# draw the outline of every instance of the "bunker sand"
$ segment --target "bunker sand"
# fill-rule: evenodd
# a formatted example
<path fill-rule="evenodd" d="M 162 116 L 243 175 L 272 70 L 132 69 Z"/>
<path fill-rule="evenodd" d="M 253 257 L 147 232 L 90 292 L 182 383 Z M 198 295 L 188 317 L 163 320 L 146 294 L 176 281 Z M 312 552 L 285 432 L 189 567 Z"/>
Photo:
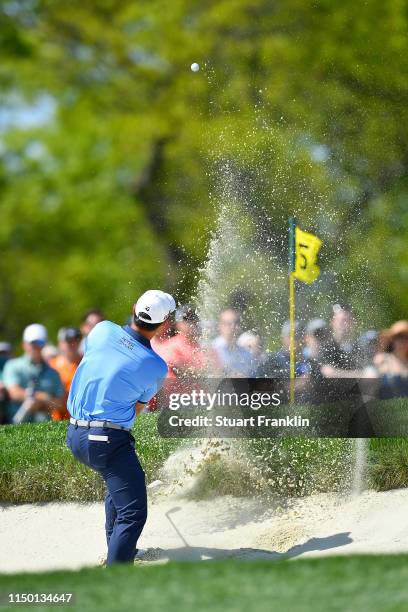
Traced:
<path fill-rule="evenodd" d="M 162 563 L 178 559 L 200 561 L 223 558 L 264 559 L 300 558 L 318 555 L 368 553 L 399 553 L 408 551 L 408 489 L 386 492 L 366 492 L 354 499 L 324 494 L 283 503 L 274 507 L 257 499 L 223 497 L 202 501 L 190 501 L 176 495 L 168 497 L 157 492 L 150 501 L 148 521 L 140 542 L 140 547 L 157 549 L 151 562 Z M 97 564 L 105 553 L 103 504 L 50 503 L 0 507 L 0 572 L 41 571 L 59 568 L 76 569 Z"/>

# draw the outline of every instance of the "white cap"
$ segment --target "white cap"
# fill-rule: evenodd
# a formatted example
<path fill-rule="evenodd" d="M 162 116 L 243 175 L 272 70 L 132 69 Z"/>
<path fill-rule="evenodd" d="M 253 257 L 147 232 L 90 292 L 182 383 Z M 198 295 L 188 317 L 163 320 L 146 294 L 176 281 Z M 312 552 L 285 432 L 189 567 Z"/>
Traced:
<path fill-rule="evenodd" d="M 176 304 L 174 299 L 171 295 L 160 290 L 148 290 L 137 301 L 135 308 L 135 314 L 137 318 L 146 323 L 156 324 L 164 322 L 176 308 Z"/>
<path fill-rule="evenodd" d="M 43 325 L 34 323 L 26 327 L 23 334 L 23 341 L 28 343 L 35 342 L 40 342 L 46 344 L 48 337 L 47 330 Z"/>

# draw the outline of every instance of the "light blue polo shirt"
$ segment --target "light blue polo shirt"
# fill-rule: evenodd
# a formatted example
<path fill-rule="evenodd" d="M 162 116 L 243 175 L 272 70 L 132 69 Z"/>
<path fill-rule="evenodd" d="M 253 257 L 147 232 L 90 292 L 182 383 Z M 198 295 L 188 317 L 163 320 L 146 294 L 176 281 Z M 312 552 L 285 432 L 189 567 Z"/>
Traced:
<path fill-rule="evenodd" d="M 107 420 L 128 428 L 132 427 L 136 415 L 135 408 L 137 402 L 146 403 L 155 395 L 162 385 L 167 374 L 168 369 L 165 361 L 154 352 L 148 340 L 129 326 L 122 327 L 110 321 L 102 321 L 95 326 L 86 339 L 84 356 L 75 373 L 69 395 L 67 407 L 73 418 L 89 420 Z"/>

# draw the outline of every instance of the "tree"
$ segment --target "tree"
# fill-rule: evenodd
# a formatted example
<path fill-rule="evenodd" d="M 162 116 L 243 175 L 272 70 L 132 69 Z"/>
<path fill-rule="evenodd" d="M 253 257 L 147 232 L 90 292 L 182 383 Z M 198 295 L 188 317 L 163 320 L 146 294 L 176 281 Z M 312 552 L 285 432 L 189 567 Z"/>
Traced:
<path fill-rule="evenodd" d="M 26 128 L 8 123 L 4 129 L 0 171 L 1 243 L 7 254 L 0 265 L 0 310 L 4 332 L 15 336 L 23 324 L 34 318 L 50 321 L 52 328 L 77 318 L 78 311 L 93 303 L 104 306 L 112 317 L 124 318 L 129 300 L 144 288 L 163 282 L 183 300 L 194 293 L 211 236 L 226 199 L 235 202 L 247 227 L 254 223 L 257 243 L 266 245 L 259 261 L 265 261 L 272 249 L 278 268 L 286 265 L 286 218 L 294 213 L 305 228 L 316 231 L 326 240 L 321 260 L 326 274 L 319 289 L 326 301 L 346 294 L 364 316 L 368 293 L 372 302 L 365 322 L 380 325 L 407 314 L 404 240 L 407 236 L 405 183 L 408 131 L 406 98 L 408 90 L 406 19 L 404 6 L 395 0 L 385 3 L 375 0 L 362 4 L 321 0 L 311 5 L 295 0 L 274 2 L 242 0 L 207 2 L 105 0 L 93 3 L 42 0 L 36 3 L 2 3 L 0 82 L 5 92 L 3 108 L 14 99 L 31 105 L 46 98 L 54 109 L 44 123 Z M 243 262 L 237 277 L 249 278 L 258 263 L 254 259 L 250 265 Z M 384 266 L 379 253 L 392 250 L 392 265 Z M 306 296 L 312 307 L 325 308 L 318 295 Z M 201 63 L 201 72 L 193 74 L 189 69 L 192 60 Z M 396 213 L 401 224 L 395 232 Z"/>

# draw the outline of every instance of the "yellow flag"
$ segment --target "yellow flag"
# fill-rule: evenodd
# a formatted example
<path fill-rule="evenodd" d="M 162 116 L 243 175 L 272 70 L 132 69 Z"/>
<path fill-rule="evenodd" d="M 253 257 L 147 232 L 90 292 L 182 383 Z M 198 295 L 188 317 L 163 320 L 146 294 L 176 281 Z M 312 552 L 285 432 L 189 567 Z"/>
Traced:
<path fill-rule="evenodd" d="M 316 236 L 310 233 L 303 231 L 296 227 L 295 234 L 295 251 L 296 255 L 295 272 L 294 274 L 295 278 L 306 283 L 313 283 L 318 277 L 320 273 L 320 269 L 316 262 L 318 253 L 323 242 Z"/>

